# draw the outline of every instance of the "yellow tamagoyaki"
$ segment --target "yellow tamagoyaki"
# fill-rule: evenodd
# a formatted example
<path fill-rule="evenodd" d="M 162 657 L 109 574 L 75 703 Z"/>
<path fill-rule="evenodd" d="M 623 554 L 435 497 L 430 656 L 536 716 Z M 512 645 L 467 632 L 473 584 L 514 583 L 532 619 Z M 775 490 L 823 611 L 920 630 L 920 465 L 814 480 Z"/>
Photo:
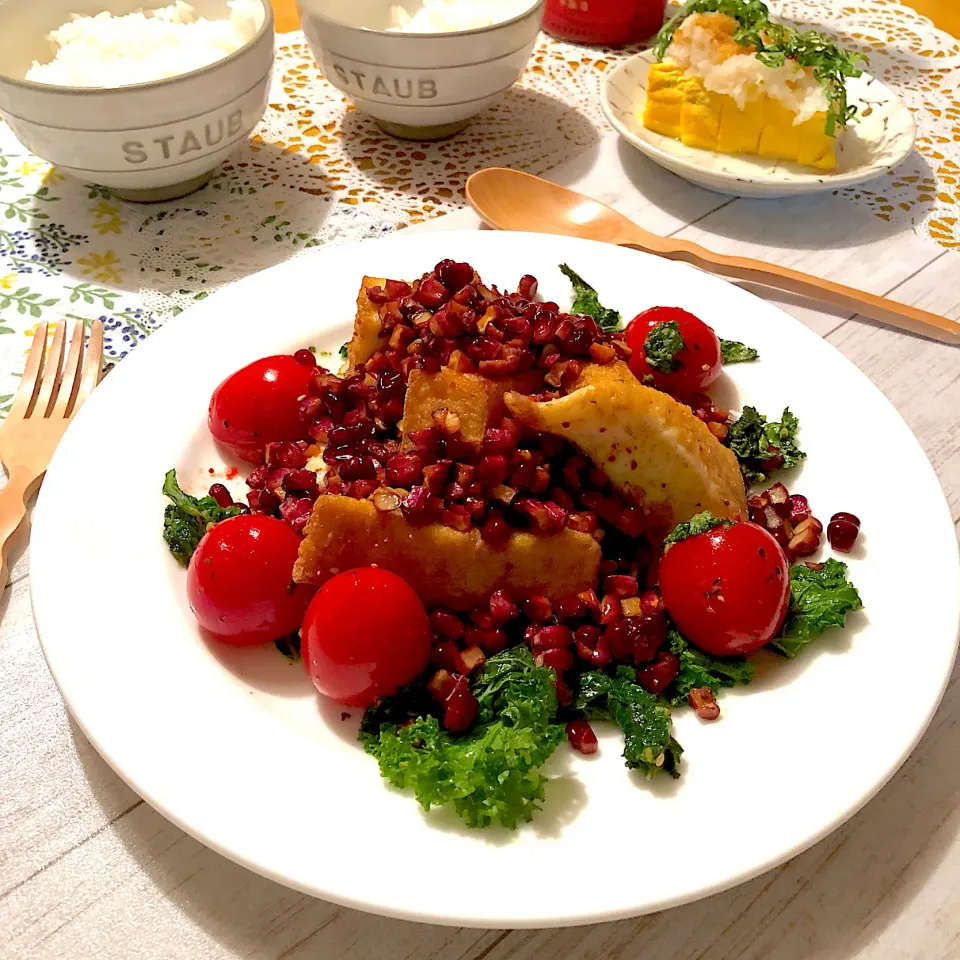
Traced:
<path fill-rule="evenodd" d="M 786 57 L 778 67 L 760 62 L 753 47 L 743 45 L 734 38 L 740 25 L 734 18 L 718 11 L 689 14 L 673 32 L 661 60 L 650 66 L 646 99 L 641 119 L 644 127 L 693 147 L 727 153 L 753 154 L 826 170 L 836 168 L 836 140 L 842 126 L 827 122 L 831 104 L 813 71 Z"/>

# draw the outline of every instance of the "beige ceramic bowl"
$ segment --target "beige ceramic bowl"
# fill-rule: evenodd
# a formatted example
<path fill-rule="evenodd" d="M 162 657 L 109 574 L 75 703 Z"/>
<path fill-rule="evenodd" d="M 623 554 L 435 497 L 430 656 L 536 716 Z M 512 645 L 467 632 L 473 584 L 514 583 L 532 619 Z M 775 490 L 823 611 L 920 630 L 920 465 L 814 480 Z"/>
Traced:
<path fill-rule="evenodd" d="M 0 114 L 28 150 L 81 180 L 101 184 L 123 198 L 148 202 L 179 197 L 203 185 L 220 164 L 250 133 L 265 112 L 274 51 L 272 8 L 262 0 L 265 14 L 261 29 L 246 46 L 209 66 L 173 78 L 116 88 L 68 87 L 28 82 L 23 78 L 34 61 L 49 62 L 52 48 L 46 36 L 70 18 L 71 13 L 93 15 L 105 9 L 116 16 L 164 5 L 132 0 L 3 0 L 0 4 Z M 190 0 L 199 15 L 211 19 L 230 15 L 225 0 Z"/>
<path fill-rule="evenodd" d="M 389 32 L 392 5 L 402 5 L 412 13 L 420 4 L 415 0 L 297 0 L 303 28 L 323 75 L 390 134 L 409 139 L 437 139 L 454 134 L 513 84 L 521 74 L 536 41 L 543 14 L 544 0 L 530 0 L 522 14 L 491 26 L 449 33 L 411 33 Z"/>

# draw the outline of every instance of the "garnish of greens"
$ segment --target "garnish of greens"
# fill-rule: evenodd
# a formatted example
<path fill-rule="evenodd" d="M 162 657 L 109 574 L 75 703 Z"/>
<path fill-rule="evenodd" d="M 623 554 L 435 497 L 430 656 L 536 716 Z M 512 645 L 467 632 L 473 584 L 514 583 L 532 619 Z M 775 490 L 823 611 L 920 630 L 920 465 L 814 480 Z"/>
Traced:
<path fill-rule="evenodd" d="M 207 531 L 208 526 L 240 513 L 239 506 L 220 507 L 211 496 L 196 498 L 184 493 L 179 486 L 175 472 L 172 468 L 165 476 L 162 493 L 172 501 L 164 508 L 163 536 L 172 554 L 183 567 L 188 566 L 190 559 L 200 540 Z"/>
<path fill-rule="evenodd" d="M 799 420 L 786 408 L 779 422 L 768 422 L 753 406 L 746 406 L 738 419 L 730 426 L 727 443 L 736 456 L 747 484 L 766 481 L 772 469 L 788 469 L 800 463 L 807 455 L 797 446 L 796 437 L 799 427 Z M 777 457 L 782 458 L 775 468 L 764 464 Z"/>
<path fill-rule="evenodd" d="M 717 658 L 691 647 L 676 629 L 671 627 L 668 633 L 667 645 L 670 652 L 677 656 L 680 662 L 680 671 L 666 693 L 672 705 L 679 706 L 687 703 L 689 694 L 692 689 L 707 687 L 717 696 L 721 688 L 751 683 L 754 672 L 754 665 L 742 657 Z"/>
<path fill-rule="evenodd" d="M 679 363 L 675 359 L 676 355 L 686 347 L 677 321 L 663 321 L 656 324 L 651 328 L 644 341 L 644 352 L 649 366 L 665 374 L 673 374 L 679 367 Z"/>
<path fill-rule="evenodd" d="M 665 772 L 676 778 L 680 776 L 678 768 L 682 747 L 671 735 L 671 714 L 667 703 L 637 684 L 634 670 L 620 666 L 612 676 L 597 670 L 581 675 L 581 688 L 575 704 L 591 720 L 603 720 L 615 723 L 622 729 L 624 737 L 624 757 L 627 768 L 640 770 L 648 780 L 659 772 Z"/>
<path fill-rule="evenodd" d="M 759 359 L 759 354 L 757 350 L 740 342 L 719 338 L 721 349 L 721 358 L 724 365 L 743 362 L 751 362 Z"/>
<path fill-rule="evenodd" d="M 339 349 L 339 355 L 341 359 L 346 359 L 348 355 L 348 346 L 345 342 Z"/>
<path fill-rule="evenodd" d="M 536 665 L 527 647 L 514 647 L 490 658 L 470 686 L 481 707 L 476 725 L 464 735 L 452 735 L 444 731 L 425 703 L 407 701 L 423 696 L 406 690 L 366 711 L 360 733 L 366 750 L 378 760 L 381 774 L 395 786 L 412 790 L 424 808 L 448 805 L 470 826 L 481 827 L 496 823 L 509 828 L 530 820 L 543 803 L 545 779 L 538 770 L 565 738 L 564 726 L 555 722 L 557 710 L 553 671 Z M 404 727 L 396 724 L 414 716 L 419 717 Z"/>
<path fill-rule="evenodd" d="M 844 50 L 824 34 L 811 30 L 799 31 L 771 20 L 769 10 L 763 0 L 690 0 L 666 23 L 657 36 L 654 49 L 658 61 L 663 59 L 677 29 L 686 17 L 692 14 L 716 12 L 732 17 L 740 25 L 733 38 L 741 46 L 753 48 L 758 61 L 769 67 L 781 67 L 788 60 L 794 61 L 802 68 L 809 68 L 821 86 L 828 102 L 825 132 L 827 136 L 834 136 L 838 125 L 842 127 L 856 117 L 857 107 L 848 102 L 845 84 L 846 79 L 861 76 L 860 62 L 868 63 L 868 58 L 856 51 Z"/>
<path fill-rule="evenodd" d="M 802 563 L 794 564 L 790 570 L 790 606 L 780 637 L 771 643 L 772 647 L 789 658 L 793 658 L 828 628 L 844 626 L 846 613 L 862 609 L 862 601 L 856 588 L 847 578 L 847 565 L 830 557 L 819 570 Z"/>
<path fill-rule="evenodd" d="M 583 314 L 591 316 L 605 332 L 613 332 L 621 329 L 622 319 L 620 312 L 605 307 L 601 304 L 596 290 L 566 264 L 560 264 L 559 268 L 571 283 L 573 287 L 575 297 L 570 310 L 571 314 Z"/>
<path fill-rule="evenodd" d="M 715 527 L 730 522 L 715 517 L 710 511 L 705 511 L 695 515 L 688 521 L 677 525 L 664 540 L 664 545 L 675 543 L 706 532 Z"/>

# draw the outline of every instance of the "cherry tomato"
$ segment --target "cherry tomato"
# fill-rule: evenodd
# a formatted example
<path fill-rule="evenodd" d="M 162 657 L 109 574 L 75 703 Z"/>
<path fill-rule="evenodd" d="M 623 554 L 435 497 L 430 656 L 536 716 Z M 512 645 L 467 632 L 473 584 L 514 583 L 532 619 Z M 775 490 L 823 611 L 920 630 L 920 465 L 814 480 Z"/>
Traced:
<path fill-rule="evenodd" d="M 381 568 L 367 566 L 340 573 L 325 583 L 312 600 L 305 616 L 301 636 L 301 650 L 307 670 L 319 692 L 345 705 L 366 707 L 380 697 L 392 694 L 418 676 L 427 666 L 431 644 L 431 633 L 426 611 L 413 589 L 401 578 Z"/>
<path fill-rule="evenodd" d="M 284 521 L 266 516 L 240 515 L 220 522 L 203 537 L 193 555 L 188 568 L 187 587 L 189 604 L 199 624 L 220 641 L 238 646 L 270 642 L 298 630 L 314 590 L 311 586 L 292 584 L 292 573 L 301 539 Z"/>
<path fill-rule="evenodd" d="M 301 439 L 304 431 L 298 415 L 299 399 L 306 394 L 314 370 L 289 355 L 280 355 L 260 359 L 237 371 L 222 382 L 213 392 L 208 409 L 208 426 L 214 438 L 240 459 L 257 464 L 263 462 L 266 442 Z"/>
<path fill-rule="evenodd" d="M 642 312 L 631 320 L 626 329 L 626 342 L 633 352 L 629 362 L 632 371 L 638 379 L 672 395 L 683 398 L 702 392 L 719 377 L 722 365 L 719 339 L 711 328 L 694 315 L 680 308 L 657 306 Z M 675 372 L 667 374 L 649 366 L 644 348 L 647 336 L 658 323 L 676 321 L 685 346 L 672 358 L 680 366 Z"/>
<path fill-rule="evenodd" d="M 783 550 L 771 534 L 755 523 L 741 522 L 728 526 L 722 525 L 667 547 L 659 566 L 660 592 L 668 613 L 684 636 L 706 652 L 720 656 L 749 653 L 776 637 L 786 615 L 789 601 L 789 565 Z"/>

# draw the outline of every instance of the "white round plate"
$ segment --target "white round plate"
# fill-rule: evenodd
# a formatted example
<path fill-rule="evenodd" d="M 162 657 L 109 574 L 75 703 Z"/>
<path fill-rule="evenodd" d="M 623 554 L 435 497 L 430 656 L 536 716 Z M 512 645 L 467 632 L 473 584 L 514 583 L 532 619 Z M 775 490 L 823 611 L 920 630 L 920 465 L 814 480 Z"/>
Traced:
<path fill-rule="evenodd" d="M 663 167 L 693 183 L 719 193 L 745 197 L 770 198 L 818 192 L 861 183 L 881 175 L 901 163 L 912 151 L 916 130 L 911 112 L 890 88 L 866 73 L 847 82 L 848 99 L 860 108 L 859 123 L 850 123 L 837 145 L 837 168 L 833 171 L 818 171 L 793 163 L 747 155 L 733 155 L 690 147 L 675 139 L 647 130 L 640 121 L 646 100 L 647 75 L 655 54 L 649 49 L 619 64 L 603 80 L 600 103 L 608 121 L 625 140 Z"/>
<path fill-rule="evenodd" d="M 32 598 L 43 649 L 67 705 L 92 743 L 132 788 L 177 825 L 223 854 L 277 881 L 341 904 L 409 919 L 500 928 L 576 924 L 636 915 L 705 896 L 757 875 L 814 843 L 859 809 L 895 771 L 917 742 L 939 701 L 953 662 L 960 606 L 960 569 L 951 519 L 933 470 L 905 424 L 877 389 L 835 350 L 792 318 L 739 288 L 682 265 L 607 245 L 559 237 L 481 232 L 409 234 L 316 252 L 247 278 L 165 325 L 106 378 L 68 431 L 47 473 L 36 512 L 32 542 Z M 524 272 L 539 276 L 542 294 L 569 304 L 569 286 L 556 267 L 566 261 L 596 286 L 604 303 L 630 315 L 653 304 L 679 304 L 699 314 L 723 335 L 758 347 L 762 361 L 733 367 L 715 392 L 725 408 L 751 403 L 776 417 L 787 403 L 800 417 L 808 463 L 790 483 L 809 497 L 819 517 L 850 509 L 863 518 L 863 543 L 849 561 L 867 611 L 792 662 L 764 657 L 753 687 L 724 696 L 721 721 L 704 725 L 688 710 L 676 711 L 676 735 L 685 748 L 682 780 L 648 783 L 623 768 L 619 731 L 603 730 L 599 754 L 587 759 L 562 746 L 548 764 L 547 808 L 518 831 L 471 831 L 443 812 L 424 813 L 410 795 L 390 789 L 355 740 L 359 716 L 317 697 L 301 669 L 270 648 L 235 650 L 204 642 L 196 630 L 185 599 L 185 576 L 161 540 L 164 472 L 176 465 L 184 489 L 200 494 L 224 468 L 204 426 L 209 395 L 222 378 L 253 359 L 311 344 L 334 355 L 349 333 L 361 275 L 414 278 L 445 257 L 468 260 L 489 283 L 513 288 Z M 890 708 L 871 704 L 879 691 Z M 906 495 L 911 509 L 896 513 Z"/>

